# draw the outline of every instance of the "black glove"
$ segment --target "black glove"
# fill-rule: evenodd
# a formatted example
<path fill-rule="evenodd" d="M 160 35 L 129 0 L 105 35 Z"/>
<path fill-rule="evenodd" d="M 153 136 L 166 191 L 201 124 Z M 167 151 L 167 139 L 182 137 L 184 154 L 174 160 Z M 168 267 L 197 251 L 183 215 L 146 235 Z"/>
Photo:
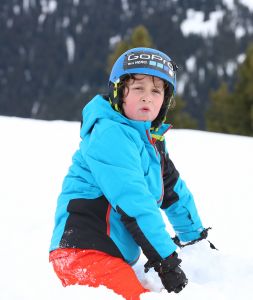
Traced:
<path fill-rule="evenodd" d="M 165 288 L 169 293 L 172 292 L 178 293 L 187 285 L 188 281 L 186 277 L 186 276 L 182 270 L 179 265 L 180 264 L 182 260 L 178 258 L 178 256 L 176 252 L 174 252 L 174 253 L 165 259 L 159 262 L 153 262 L 155 263 L 147 262 L 145 265 L 145 272 L 148 272 L 149 269 L 153 267 L 158 274 Z"/>

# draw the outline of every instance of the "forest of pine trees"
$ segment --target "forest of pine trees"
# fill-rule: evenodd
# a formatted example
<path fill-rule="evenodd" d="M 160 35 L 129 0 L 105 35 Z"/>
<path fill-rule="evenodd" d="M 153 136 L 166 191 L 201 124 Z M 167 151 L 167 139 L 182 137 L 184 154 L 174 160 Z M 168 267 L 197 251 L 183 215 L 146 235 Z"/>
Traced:
<path fill-rule="evenodd" d="M 168 122 L 173 123 L 175 128 L 194 128 L 238 134 L 252 135 L 252 89 L 250 85 L 252 73 L 252 51 L 249 43 L 253 40 L 253 13 L 239 1 L 234 1 L 234 9 L 227 7 L 221 0 L 207 1 L 185 1 L 149 0 L 139 1 L 129 0 L 125 1 L 75 0 L 29 0 L 25 1 L 11 0 L 2 0 L 0 6 L 0 115 L 51 120 L 57 119 L 72 120 L 80 120 L 82 107 L 97 93 L 106 93 L 109 70 L 116 57 L 125 50 L 134 46 L 151 46 L 167 53 L 178 64 L 178 93 L 176 98 L 177 106 L 168 113 Z M 224 15 L 217 24 L 217 31 L 215 35 L 204 36 L 192 33 L 185 35 L 182 30 L 182 23 L 192 11 L 203 12 L 204 20 L 209 21 L 211 14 L 220 11 Z"/>

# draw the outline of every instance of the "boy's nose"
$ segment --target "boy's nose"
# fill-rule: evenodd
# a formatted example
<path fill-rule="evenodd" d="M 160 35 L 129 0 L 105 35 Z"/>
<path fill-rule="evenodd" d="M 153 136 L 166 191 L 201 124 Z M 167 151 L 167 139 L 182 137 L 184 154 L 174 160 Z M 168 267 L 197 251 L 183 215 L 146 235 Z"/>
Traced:
<path fill-rule="evenodd" d="M 145 96 L 141 98 L 141 101 L 147 103 L 151 102 L 151 98 L 147 96 Z"/>

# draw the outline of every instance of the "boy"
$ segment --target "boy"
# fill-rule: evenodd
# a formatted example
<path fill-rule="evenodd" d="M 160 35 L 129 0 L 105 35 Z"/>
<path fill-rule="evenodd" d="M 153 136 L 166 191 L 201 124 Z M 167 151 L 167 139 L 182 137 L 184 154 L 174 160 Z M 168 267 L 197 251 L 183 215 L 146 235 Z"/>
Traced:
<path fill-rule="evenodd" d="M 176 66 L 166 54 L 152 48 L 134 48 L 121 55 L 113 66 L 109 81 L 109 97 L 97 96 L 84 107 L 80 146 L 74 155 L 72 164 L 64 180 L 61 193 L 58 200 L 55 218 L 55 225 L 50 250 L 50 259 L 56 273 L 64 286 L 74 284 L 97 286 L 101 284 L 113 290 L 127 299 L 139 299 L 140 294 L 149 291 L 142 286 L 131 267 L 138 259 L 141 250 L 148 259 L 147 268 L 153 267 L 158 273 L 167 292 L 179 292 L 187 285 L 187 278 L 179 265 L 181 261 L 176 252 L 177 247 L 166 230 L 160 209 L 164 210 L 177 235 L 182 242 L 192 241 L 200 238 L 204 229 L 196 209 L 192 195 L 179 175 L 168 155 L 165 145 L 164 134 L 170 126 L 163 123 L 176 89 Z"/>

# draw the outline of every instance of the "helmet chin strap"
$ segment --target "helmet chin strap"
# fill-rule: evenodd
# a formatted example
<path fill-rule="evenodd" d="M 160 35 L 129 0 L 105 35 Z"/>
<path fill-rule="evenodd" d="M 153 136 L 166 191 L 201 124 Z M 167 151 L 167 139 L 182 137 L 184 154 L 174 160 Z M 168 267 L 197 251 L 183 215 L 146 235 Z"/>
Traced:
<path fill-rule="evenodd" d="M 168 108 L 168 109 L 173 108 L 176 106 L 176 102 L 174 96 L 172 95 L 169 101 Z"/>
<path fill-rule="evenodd" d="M 118 88 L 120 81 L 120 79 L 119 79 L 115 82 L 110 82 L 109 87 L 109 101 L 112 107 L 117 111 L 121 113 L 122 112 L 118 104 L 120 99 L 119 98 L 118 92 Z"/>

